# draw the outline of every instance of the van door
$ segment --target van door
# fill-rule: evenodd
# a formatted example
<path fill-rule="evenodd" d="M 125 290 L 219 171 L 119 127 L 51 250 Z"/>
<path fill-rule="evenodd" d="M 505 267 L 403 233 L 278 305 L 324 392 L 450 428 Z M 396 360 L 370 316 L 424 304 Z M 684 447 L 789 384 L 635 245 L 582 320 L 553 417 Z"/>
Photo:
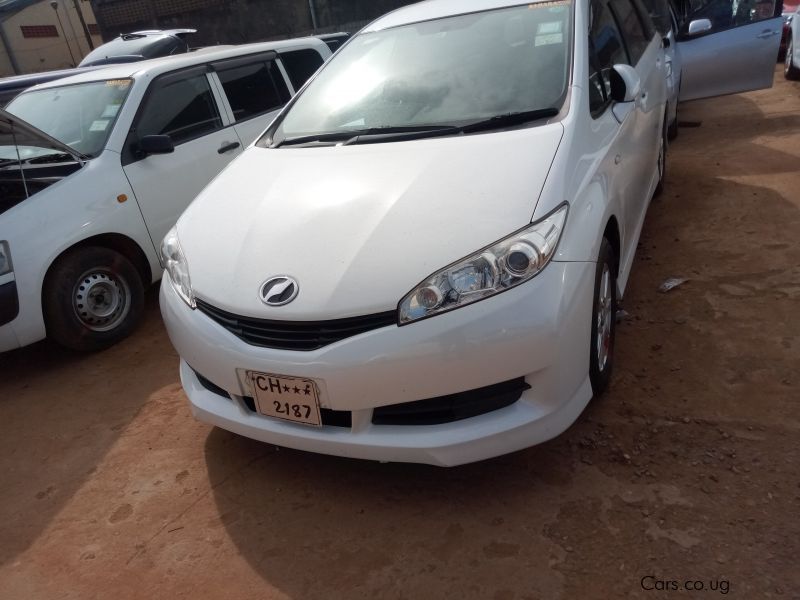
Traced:
<path fill-rule="evenodd" d="M 775 0 L 708 0 L 689 12 L 688 16 L 682 25 L 678 37 L 678 46 L 682 62 L 682 77 L 680 100 L 684 101 L 771 87 L 781 38 L 782 22 L 779 5 L 777 10 Z"/>
<path fill-rule="evenodd" d="M 213 76 L 224 98 L 231 121 L 238 136 L 245 147 L 255 141 L 263 132 L 292 96 L 283 74 L 275 60 L 278 55 L 274 52 L 253 56 L 241 57 L 218 62 L 211 65 L 214 72 Z"/>
<path fill-rule="evenodd" d="M 646 15 L 645 9 L 632 0 L 609 0 L 608 5 L 618 25 L 631 64 L 636 70 L 641 82 L 641 92 L 635 103 L 637 116 L 636 127 L 630 132 L 635 150 L 632 155 L 624 158 L 632 171 L 631 175 L 636 181 L 636 192 L 626 207 L 628 223 L 635 231 L 641 225 L 658 177 L 658 156 L 664 116 L 665 80 L 661 42 Z"/>
<path fill-rule="evenodd" d="M 154 245 L 158 248 L 163 238 L 182 212 L 198 194 L 242 149 L 242 145 L 227 116 L 220 108 L 219 99 L 212 88 L 207 65 L 162 76 L 154 80 L 145 96 L 123 150 L 122 164 L 137 200 Z M 169 136 L 174 146 L 174 152 L 148 155 L 140 150 L 140 139 L 150 135 Z"/>

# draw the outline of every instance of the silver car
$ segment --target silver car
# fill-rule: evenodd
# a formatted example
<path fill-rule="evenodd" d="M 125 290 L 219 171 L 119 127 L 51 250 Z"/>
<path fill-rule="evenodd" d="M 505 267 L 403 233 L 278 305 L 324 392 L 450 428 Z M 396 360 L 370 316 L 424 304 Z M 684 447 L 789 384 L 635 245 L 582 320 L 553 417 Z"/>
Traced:
<path fill-rule="evenodd" d="M 773 0 L 713 0 L 703 3 L 696 0 L 642 0 L 663 40 L 666 67 L 668 108 L 668 135 L 671 140 L 678 134 L 678 102 L 770 87 L 773 76 L 773 65 L 779 48 L 782 28 L 781 5 Z M 795 47 L 795 65 L 800 65 L 800 55 Z M 791 71 L 792 65 L 787 58 L 787 70 Z"/>

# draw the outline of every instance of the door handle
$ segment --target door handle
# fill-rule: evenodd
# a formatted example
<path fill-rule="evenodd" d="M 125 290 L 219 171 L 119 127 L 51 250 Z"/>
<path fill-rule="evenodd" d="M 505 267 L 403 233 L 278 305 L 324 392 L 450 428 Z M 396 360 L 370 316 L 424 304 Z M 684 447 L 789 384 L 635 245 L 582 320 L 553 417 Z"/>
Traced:
<path fill-rule="evenodd" d="M 218 150 L 218 154 L 223 154 L 230 151 L 240 147 L 240 142 L 231 142 L 229 143 L 227 142 L 222 144 Z"/>
<path fill-rule="evenodd" d="M 778 34 L 778 31 L 770 30 L 764 30 L 764 31 L 756 36 L 757 38 L 762 39 L 766 39 Z"/>

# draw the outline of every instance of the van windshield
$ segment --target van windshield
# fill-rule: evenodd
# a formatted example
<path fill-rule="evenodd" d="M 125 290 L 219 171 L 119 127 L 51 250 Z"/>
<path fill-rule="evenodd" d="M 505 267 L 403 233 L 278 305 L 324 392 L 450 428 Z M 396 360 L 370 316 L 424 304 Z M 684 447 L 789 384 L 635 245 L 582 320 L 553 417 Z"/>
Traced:
<path fill-rule="evenodd" d="M 397 131 L 403 128 L 454 127 L 516 113 L 532 113 L 560 108 L 565 99 L 569 76 L 571 40 L 571 3 L 567 1 L 547 1 L 426 21 L 358 35 L 343 48 L 300 95 L 276 127 L 268 131 L 262 143 L 270 136 L 274 146 L 285 140 L 377 130 Z"/>
<path fill-rule="evenodd" d="M 6 107 L 6 111 L 15 115 L 82 154 L 91 157 L 97 156 L 103 149 L 132 83 L 132 79 L 118 79 L 53 87 L 27 92 L 18 96 Z"/>

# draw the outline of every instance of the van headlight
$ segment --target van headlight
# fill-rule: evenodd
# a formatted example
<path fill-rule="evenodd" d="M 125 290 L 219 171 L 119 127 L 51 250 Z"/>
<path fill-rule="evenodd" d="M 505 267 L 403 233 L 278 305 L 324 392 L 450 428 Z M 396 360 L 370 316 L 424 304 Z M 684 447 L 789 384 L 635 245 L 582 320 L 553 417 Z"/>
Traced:
<path fill-rule="evenodd" d="M 566 220 L 569 205 L 565 202 L 546 217 L 507 237 L 457 262 L 430 276 L 402 299 L 399 305 L 399 325 L 403 325 L 470 304 L 513 288 L 533 278 L 544 269 L 554 254 Z"/>
<path fill-rule="evenodd" d="M 11 260 L 9 245 L 7 241 L 0 241 L 0 276 L 7 274 L 13 271 L 13 266 Z"/>
<path fill-rule="evenodd" d="M 196 305 L 192 289 L 188 266 L 178 239 L 177 232 L 177 228 L 173 227 L 167 234 L 164 239 L 161 246 L 161 254 L 165 269 L 168 274 L 173 287 L 178 294 L 190 307 L 194 309 Z"/>

